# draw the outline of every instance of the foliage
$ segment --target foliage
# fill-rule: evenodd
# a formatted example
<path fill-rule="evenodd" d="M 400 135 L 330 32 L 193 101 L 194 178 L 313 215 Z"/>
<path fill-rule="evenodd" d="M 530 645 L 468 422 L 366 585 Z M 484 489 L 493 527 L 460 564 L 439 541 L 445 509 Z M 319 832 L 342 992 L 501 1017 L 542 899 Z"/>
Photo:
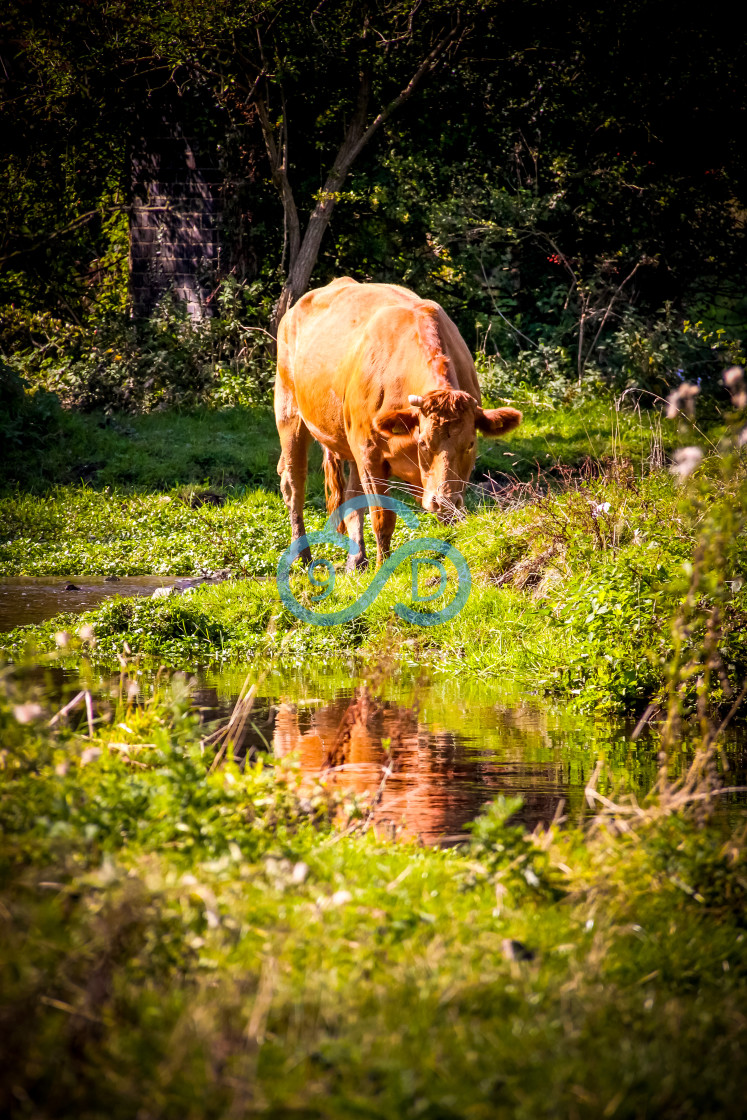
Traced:
<path fill-rule="evenodd" d="M 521 797 L 505 797 L 500 795 L 468 826 L 472 836 L 470 850 L 494 879 L 499 907 L 507 904 L 512 908 L 518 908 L 527 897 L 557 899 L 563 892 L 556 874 L 545 851 L 537 845 L 521 826 L 509 822 L 523 804 Z"/>
<path fill-rule="evenodd" d="M 265 397 L 273 375 L 263 332 L 249 325 L 257 316 L 258 285 L 240 284 L 229 277 L 223 284 L 216 299 L 221 314 L 198 323 L 189 319 L 183 307 L 167 295 L 149 318 L 132 321 L 126 312 L 91 317 L 85 327 L 68 327 L 61 321 L 16 310 L 5 311 L 0 324 L 14 366 L 35 385 L 56 393 L 66 407 L 81 411 L 138 412 L 174 407 L 191 408 L 203 404 L 219 408 L 248 406 Z"/>
<path fill-rule="evenodd" d="M 34 394 L 28 391 L 29 385 L 15 370 L 0 359 L 0 436 L 3 446 L 3 472 L 11 477 L 25 473 L 25 467 L 28 460 L 38 459 L 49 443 L 59 436 L 62 423 L 60 404 L 56 396 L 44 390 L 37 390 Z"/>
<path fill-rule="evenodd" d="M 224 310 L 225 324 L 191 334 L 171 311 L 162 311 L 136 340 L 131 326 L 117 319 L 126 303 L 124 253 L 129 189 L 127 151 L 154 88 L 169 86 L 192 127 L 222 151 L 228 244 L 216 283 L 249 277 L 261 285 L 244 326 L 267 325 L 294 250 L 294 222 L 322 205 L 335 211 L 314 272 L 314 284 L 341 274 L 404 283 L 444 304 L 468 339 L 494 358 L 494 372 L 533 386 L 550 376 L 558 400 L 579 380 L 660 392 L 683 375 L 714 384 L 724 350 L 739 354 L 745 328 L 743 253 L 744 155 L 738 144 L 739 80 L 730 14 L 704 27 L 682 12 L 675 29 L 657 3 L 629 0 L 613 12 L 567 2 L 541 12 L 528 0 L 452 6 L 375 3 L 366 16 L 347 0 L 323 5 L 169 3 L 114 5 L 11 5 L 6 17 L 19 48 L 5 58 L 8 157 L 3 180 L 4 303 L 33 316 L 44 312 L 89 334 L 83 347 L 70 339 L 52 365 L 70 399 L 147 408 L 167 399 L 254 400 L 264 373 L 245 387 L 235 365 L 247 337 Z M 319 169 L 333 167 L 366 89 L 370 119 L 396 96 L 436 39 L 458 16 L 460 31 L 447 64 L 436 68 L 358 156 L 350 178 L 321 198 Z M 90 334 L 100 320 L 110 335 L 102 348 Z M 275 144 L 277 159 L 266 159 L 264 133 Z"/>

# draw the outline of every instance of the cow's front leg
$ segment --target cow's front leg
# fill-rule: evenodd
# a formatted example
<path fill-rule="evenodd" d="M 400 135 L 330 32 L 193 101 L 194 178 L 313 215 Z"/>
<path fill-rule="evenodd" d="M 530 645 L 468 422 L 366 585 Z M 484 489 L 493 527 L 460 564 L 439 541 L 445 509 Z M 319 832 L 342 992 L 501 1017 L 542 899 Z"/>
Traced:
<path fill-rule="evenodd" d="M 368 563 L 365 549 L 364 532 L 364 525 L 365 509 L 351 511 L 346 515 L 344 523 L 348 534 L 351 539 L 358 547 L 358 552 L 349 554 L 346 563 L 346 571 L 349 572 L 367 567 Z M 357 464 L 353 461 L 349 465 L 349 470 L 345 495 L 345 502 L 364 493 Z"/>
<path fill-rule="evenodd" d="M 392 510 L 377 507 L 372 510 L 372 517 L 373 527 L 377 542 L 377 566 L 381 565 L 391 552 L 391 541 L 396 524 L 396 513 Z"/>
<path fill-rule="evenodd" d="M 373 528 L 377 543 L 377 566 L 381 565 L 391 552 L 391 541 L 396 524 L 396 514 L 393 510 L 385 509 L 381 507 L 372 507 L 371 512 Z M 372 457 L 366 460 L 361 476 L 362 486 L 366 493 L 373 495 L 378 494 L 387 495 L 389 491 L 388 480 L 391 473 L 389 465 L 385 460 Z"/>

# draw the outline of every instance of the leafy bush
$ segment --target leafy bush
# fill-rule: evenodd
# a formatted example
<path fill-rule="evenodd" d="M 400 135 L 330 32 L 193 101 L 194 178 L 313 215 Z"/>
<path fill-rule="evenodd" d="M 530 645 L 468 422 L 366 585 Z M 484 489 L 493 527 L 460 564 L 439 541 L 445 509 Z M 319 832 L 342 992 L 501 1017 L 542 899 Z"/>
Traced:
<path fill-rule="evenodd" d="M 59 433 L 62 420 L 60 403 L 56 395 L 41 389 L 31 392 L 28 382 L 14 369 L 0 359 L 0 440 L 3 450 L 2 475 L 21 477 L 26 474 L 44 450 Z"/>
<path fill-rule="evenodd" d="M 71 326 L 46 315 L 36 315 L 8 308 L 0 316 L 0 345 L 15 368 L 37 386 L 55 392 L 67 407 L 88 411 L 99 410 L 133 412 L 208 404 L 215 407 L 245 406 L 265 397 L 273 378 L 265 331 L 250 324 L 265 313 L 258 284 L 244 285 L 229 277 L 223 282 L 217 296 L 218 314 L 199 323 L 190 320 L 183 305 L 167 294 L 147 320 L 131 320 L 124 311 L 93 315 L 84 326 Z"/>
<path fill-rule="evenodd" d="M 521 809 L 523 802 L 521 797 L 507 797 L 500 795 L 487 805 L 483 812 L 468 826 L 472 834 L 471 851 L 484 866 L 496 885 L 496 895 L 513 907 L 519 906 L 526 896 L 552 898 L 560 897 L 562 893 L 559 887 L 557 874 L 551 866 L 547 853 L 540 848 L 521 825 L 509 822 Z"/>

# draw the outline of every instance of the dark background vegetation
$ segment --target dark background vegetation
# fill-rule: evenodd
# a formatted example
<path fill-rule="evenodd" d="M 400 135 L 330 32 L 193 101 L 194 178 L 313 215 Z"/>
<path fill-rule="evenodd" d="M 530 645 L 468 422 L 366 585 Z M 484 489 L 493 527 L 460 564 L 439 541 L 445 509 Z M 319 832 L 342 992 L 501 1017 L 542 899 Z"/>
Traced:
<path fill-rule="evenodd" d="M 19 475 L 39 444 L 64 428 L 65 418 L 47 391 L 70 409 L 137 412 L 172 406 L 242 406 L 265 398 L 272 378 L 272 314 L 305 287 L 301 257 L 313 258 L 308 282 L 317 286 L 338 275 L 404 284 L 443 303 L 477 353 L 487 397 L 513 396 L 520 385 L 549 387 L 559 397 L 636 387 L 659 395 L 684 378 L 716 393 L 723 363 L 741 360 L 747 313 L 745 291 L 746 125 L 741 27 L 732 5 L 713 4 L 707 12 L 658 0 L 632 0 L 616 5 L 538 0 L 326 2 L 94 0 L 72 3 L 10 1 L 1 19 L 3 161 L 0 182 L 0 348 L 3 354 L 0 426 L 11 450 L 5 467 Z M 220 153 L 221 255 L 208 276 L 209 315 L 196 322 L 167 294 L 148 317 L 133 317 L 127 270 L 133 147 L 150 105 L 167 96 L 182 129 Z M 338 177 L 351 141 L 384 110 L 385 119 Z M 324 214 L 324 190 L 335 180 Z"/>

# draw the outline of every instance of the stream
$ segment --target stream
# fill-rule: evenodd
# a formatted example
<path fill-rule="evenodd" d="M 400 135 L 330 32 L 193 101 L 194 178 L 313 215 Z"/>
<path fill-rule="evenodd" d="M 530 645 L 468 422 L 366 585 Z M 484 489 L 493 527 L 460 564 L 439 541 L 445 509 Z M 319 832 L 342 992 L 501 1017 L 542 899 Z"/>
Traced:
<path fill-rule="evenodd" d="M 630 740 L 632 721 L 589 718 L 500 680 L 452 679 L 419 671 L 373 670 L 366 675 L 352 664 L 328 668 L 307 666 L 290 670 L 279 667 L 258 672 L 247 667 L 177 677 L 178 687 L 186 688 L 207 734 L 226 723 L 244 684 L 256 681 L 255 701 L 235 746 L 237 759 L 269 755 L 279 760 L 293 755 L 308 782 L 321 777 L 330 785 L 368 800 L 379 794 L 373 821 L 386 835 L 416 838 L 427 844 L 449 844 L 465 839 L 465 827 L 496 795 L 521 796 L 524 804 L 516 818 L 530 828 L 561 813 L 575 821 L 589 811 L 584 791 L 598 759 L 604 759 L 605 771 L 599 790 L 615 796 L 630 792 L 642 798 L 656 781 L 658 738 L 647 730 L 636 743 Z M 121 689 L 137 688 L 137 702 L 148 701 L 153 679 L 133 671 L 132 678 L 88 670 L 83 683 L 93 692 L 97 711 L 104 715 Z M 27 670 L 30 685 L 52 710 L 69 700 L 82 685 L 78 672 L 53 667 Z M 723 743 L 730 773 L 724 775 L 726 785 L 744 785 L 747 778 L 747 745 L 743 732 L 730 729 Z M 727 811 L 745 796 L 739 793 L 718 799 L 719 811 Z M 686 754 L 671 758 L 671 772 L 676 776 L 687 764 Z"/>
<path fill-rule="evenodd" d="M 73 577 L 53 576 L 33 577 L 19 576 L 0 579 L 0 632 L 8 631 L 18 626 L 43 622 L 62 612 L 82 613 L 94 608 L 106 599 L 119 595 L 125 597 L 152 595 L 157 589 L 195 582 L 170 576 L 145 576 L 121 577 L 110 583 L 103 577 L 91 576 Z M 75 590 L 65 590 L 68 584 L 75 584 Z"/>

